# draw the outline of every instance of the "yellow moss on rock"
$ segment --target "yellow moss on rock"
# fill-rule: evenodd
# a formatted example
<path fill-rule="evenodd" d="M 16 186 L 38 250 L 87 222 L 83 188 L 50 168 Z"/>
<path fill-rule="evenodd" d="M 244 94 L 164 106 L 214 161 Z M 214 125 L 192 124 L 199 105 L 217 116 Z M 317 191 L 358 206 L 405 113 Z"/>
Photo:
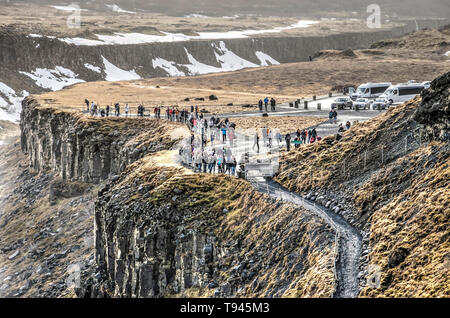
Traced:
<path fill-rule="evenodd" d="M 199 174 L 188 173 L 181 168 L 166 167 L 163 172 L 159 167 L 145 166 L 144 159 L 130 166 L 112 190 L 112 194 L 133 183 L 147 189 L 143 196 L 130 194 L 129 205 L 139 205 L 141 201 L 150 204 L 147 211 L 170 206 L 170 214 L 176 213 L 181 219 L 180 224 L 171 224 L 171 228 L 181 226 L 185 231 L 193 231 L 199 235 L 214 236 L 214 249 L 222 251 L 214 266 L 218 269 L 214 277 L 218 284 L 230 282 L 240 290 L 235 295 L 239 297 L 331 297 L 335 291 L 334 254 L 335 235 L 332 229 L 321 219 L 302 209 L 297 208 L 289 204 L 270 200 L 267 195 L 256 192 L 247 181 L 223 175 Z M 210 297 L 214 290 L 194 286 L 179 293 L 169 293 L 166 297 Z M 251 280 L 240 279 L 233 270 L 236 265 L 242 263 L 253 275 Z M 234 249 L 235 244 L 239 244 L 239 249 Z M 126 206 L 121 207 L 128 210 Z"/>

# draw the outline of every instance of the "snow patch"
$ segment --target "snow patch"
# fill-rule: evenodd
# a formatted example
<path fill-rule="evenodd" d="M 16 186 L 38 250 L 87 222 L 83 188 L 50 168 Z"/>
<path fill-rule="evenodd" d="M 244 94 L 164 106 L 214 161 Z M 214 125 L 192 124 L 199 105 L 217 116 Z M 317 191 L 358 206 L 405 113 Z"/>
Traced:
<path fill-rule="evenodd" d="M 130 44 L 140 44 L 160 42 L 174 42 L 205 39 L 210 40 L 231 39 L 248 38 L 249 36 L 270 33 L 279 33 L 286 30 L 309 27 L 320 22 L 316 21 L 305 20 L 286 27 L 278 27 L 273 29 L 263 30 L 248 30 L 238 31 L 216 32 L 198 32 L 198 35 L 190 36 L 179 33 L 175 33 L 161 32 L 165 35 L 150 35 L 139 33 L 116 33 L 113 35 L 103 35 L 95 34 L 99 41 L 80 38 L 62 38 L 61 41 L 71 44 L 92 46 L 99 45 Z"/>
<path fill-rule="evenodd" d="M 47 36 L 36 34 L 30 34 L 26 37 L 35 38 L 43 38 L 45 37 L 50 39 L 54 39 L 57 37 L 53 36 Z M 57 40 L 61 40 L 63 39 L 59 39 Z"/>
<path fill-rule="evenodd" d="M 190 64 L 178 64 L 188 69 L 188 75 L 197 75 L 223 72 L 239 70 L 245 68 L 249 68 L 272 65 L 278 65 L 280 63 L 265 53 L 259 51 L 255 53 L 260 61 L 260 66 L 240 57 L 227 48 L 224 42 L 220 41 L 218 45 L 213 43 L 212 45 L 215 50 L 216 61 L 220 64 L 220 67 L 210 65 L 200 62 L 193 57 L 185 47 L 184 49 Z M 180 71 L 176 67 L 176 63 L 160 59 L 158 67 L 159 66 L 166 70 L 171 76 L 182 76 L 184 75 L 175 74 Z M 153 62 L 155 68 L 155 59 Z M 174 70 L 170 70 L 170 68 L 175 68 Z"/>
<path fill-rule="evenodd" d="M 28 91 L 22 90 L 21 94 L 17 94 L 12 88 L 1 82 L 0 83 L 0 120 L 6 120 L 15 122 L 20 120 L 21 104 L 23 99 L 29 95 Z"/>
<path fill-rule="evenodd" d="M 12 122 L 16 122 L 20 121 L 20 111 L 18 112 L 9 112 L 0 107 L 0 120 L 10 121 Z"/>
<path fill-rule="evenodd" d="M 208 16 L 200 14 L 191 14 L 183 16 L 186 18 L 200 18 L 205 19 L 209 18 Z"/>
<path fill-rule="evenodd" d="M 218 46 L 213 43 L 213 47 L 220 53 L 214 52 L 217 60 L 221 65 L 222 71 L 232 71 L 239 70 L 245 68 L 259 67 L 257 65 L 240 57 L 231 51 L 227 49 L 224 42 L 220 41 Z"/>
<path fill-rule="evenodd" d="M 84 64 L 84 65 L 86 68 L 91 70 L 97 73 L 101 73 L 101 68 L 87 63 Z"/>
<path fill-rule="evenodd" d="M 262 66 L 277 65 L 281 64 L 270 56 L 260 51 L 258 51 L 254 53 L 260 61 L 260 65 Z"/>
<path fill-rule="evenodd" d="M 59 39 L 59 40 L 68 44 L 72 44 L 78 46 L 90 46 L 105 45 L 105 42 L 100 41 L 96 40 L 86 39 L 77 37 L 75 38 L 63 38 Z"/>
<path fill-rule="evenodd" d="M 238 14 L 236 14 L 232 16 L 222 16 L 222 18 L 227 19 L 235 19 L 240 17 L 240 15 Z"/>
<path fill-rule="evenodd" d="M 167 72 L 170 76 L 185 76 L 185 73 L 181 71 L 180 72 L 176 66 L 177 64 L 174 62 L 170 61 L 160 58 L 154 58 L 156 59 L 152 59 L 153 68 L 157 69 L 157 67 L 161 68 Z"/>
<path fill-rule="evenodd" d="M 72 6 L 61 6 L 51 5 L 50 7 L 54 8 L 58 10 L 71 12 L 72 11 L 89 11 L 86 9 L 80 9 L 76 7 Z"/>
<path fill-rule="evenodd" d="M 247 38 L 253 35 L 258 35 L 268 33 L 279 33 L 283 31 L 288 30 L 299 28 L 304 28 L 309 27 L 314 24 L 319 23 L 318 21 L 312 21 L 308 20 L 302 21 L 301 20 L 297 23 L 286 27 L 278 27 L 273 29 L 261 30 L 249 30 L 239 31 L 217 32 L 199 32 L 199 37 L 196 39 L 228 39 L 243 38 Z"/>
<path fill-rule="evenodd" d="M 450 51 L 447 52 L 443 54 L 446 55 L 444 56 L 450 57 Z"/>
<path fill-rule="evenodd" d="M 319 23 L 319 21 L 307 20 L 299 20 L 297 23 L 287 27 L 280 27 L 275 29 L 278 30 L 286 30 L 300 28 L 306 28 L 318 23 Z"/>
<path fill-rule="evenodd" d="M 117 67 L 111 63 L 104 57 L 102 55 L 103 62 L 105 67 L 104 71 L 106 74 L 105 81 L 109 81 L 133 80 L 140 79 L 142 78 L 135 72 L 135 70 L 130 71 L 126 71 Z"/>
<path fill-rule="evenodd" d="M 110 5 L 104 4 L 114 12 L 121 13 L 122 13 L 136 14 L 136 12 L 124 10 L 122 9 L 117 5 L 116 4 Z"/>
<path fill-rule="evenodd" d="M 202 63 L 197 60 L 190 54 L 186 48 L 184 48 L 185 51 L 189 60 L 190 64 L 183 64 L 184 67 L 186 67 L 191 75 L 198 75 L 203 74 L 214 73 L 223 72 L 223 69 L 209 65 Z"/>
<path fill-rule="evenodd" d="M 5 84 L 1 82 L 0 83 L 0 93 L 6 96 L 15 95 L 15 91 L 11 88 Z"/>
<path fill-rule="evenodd" d="M 119 44 L 117 45 L 126 44 L 130 45 L 133 44 L 139 44 L 161 42 L 172 42 L 187 41 L 191 38 L 183 34 L 178 34 L 166 33 L 162 32 L 166 35 L 161 36 L 159 35 L 152 35 L 137 33 L 126 33 L 128 34 L 120 33 L 115 33 L 115 35 L 100 35 L 96 34 L 97 37 L 101 42 L 104 45 Z M 88 43 L 84 45 L 89 45 Z"/>
<path fill-rule="evenodd" d="M 67 86 L 78 83 L 85 81 L 77 78 L 77 74 L 76 74 L 70 70 L 60 66 L 56 66 L 55 69 L 38 68 L 31 73 L 25 72 L 20 71 L 19 73 L 23 74 L 29 77 L 35 81 L 36 85 L 54 91 L 59 90 Z"/>

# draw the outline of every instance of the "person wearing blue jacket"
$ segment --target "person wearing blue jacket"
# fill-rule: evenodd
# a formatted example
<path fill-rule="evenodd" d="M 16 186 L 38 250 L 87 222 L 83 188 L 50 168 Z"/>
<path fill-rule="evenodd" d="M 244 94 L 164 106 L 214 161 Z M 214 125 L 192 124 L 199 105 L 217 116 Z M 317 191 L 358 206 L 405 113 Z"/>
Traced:
<path fill-rule="evenodd" d="M 217 159 L 218 173 L 222 173 L 222 156 L 219 155 Z"/>
<path fill-rule="evenodd" d="M 223 143 L 226 143 L 226 135 L 227 131 L 226 127 L 222 127 L 221 129 L 222 133 Z"/>

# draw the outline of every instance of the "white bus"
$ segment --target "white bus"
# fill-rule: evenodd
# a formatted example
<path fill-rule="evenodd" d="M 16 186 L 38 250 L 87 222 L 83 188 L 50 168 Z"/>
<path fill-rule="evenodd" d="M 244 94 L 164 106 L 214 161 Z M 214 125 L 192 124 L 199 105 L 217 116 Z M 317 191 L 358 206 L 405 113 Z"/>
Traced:
<path fill-rule="evenodd" d="M 359 86 L 354 94 L 350 95 L 352 100 L 356 100 L 360 98 L 365 98 L 374 99 L 380 97 L 380 95 L 384 93 L 391 85 L 392 87 L 392 83 L 367 83 Z"/>
<path fill-rule="evenodd" d="M 409 100 L 415 97 L 420 94 L 425 87 L 423 84 L 412 83 L 408 84 L 401 84 L 390 86 L 379 98 L 385 98 L 390 104 L 401 103 Z"/>

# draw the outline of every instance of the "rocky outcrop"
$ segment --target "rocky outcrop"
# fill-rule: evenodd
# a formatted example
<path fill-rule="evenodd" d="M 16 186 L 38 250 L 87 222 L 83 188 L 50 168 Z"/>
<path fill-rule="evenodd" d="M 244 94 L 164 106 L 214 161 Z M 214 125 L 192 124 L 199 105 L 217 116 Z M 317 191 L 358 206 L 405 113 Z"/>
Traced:
<path fill-rule="evenodd" d="M 127 165 L 141 158 L 147 154 L 171 148 L 180 138 L 172 138 L 170 132 L 174 129 L 184 127 L 180 124 L 144 119 L 104 118 L 93 120 L 88 116 L 72 112 L 59 111 L 55 109 L 41 107 L 37 101 L 32 99 L 24 99 L 21 124 L 21 142 L 22 150 L 29 155 L 31 167 L 38 171 L 51 171 L 65 179 L 96 183 L 118 174 L 125 169 Z"/>
<path fill-rule="evenodd" d="M 433 81 L 430 88 L 422 93 L 422 100 L 415 113 L 414 114 L 414 119 L 421 124 L 422 134 L 429 140 L 437 140 L 446 141 L 450 139 L 450 72 L 448 72 Z"/>
<path fill-rule="evenodd" d="M 230 177 L 192 174 L 184 176 L 181 171 L 173 168 L 159 169 L 152 168 L 146 171 L 126 171 L 116 183 L 109 183 L 99 191 L 99 198 L 96 204 L 95 224 L 97 273 L 89 280 L 92 284 L 80 292 L 84 297 L 87 290 L 90 296 L 102 294 L 117 297 L 211 296 L 218 297 L 242 296 L 249 297 L 331 297 L 335 290 L 334 269 L 334 253 L 335 233 L 324 221 L 304 210 L 276 201 L 254 191 L 247 182 Z M 145 164 L 141 160 L 137 165 Z"/>
<path fill-rule="evenodd" d="M 328 137 L 321 142 L 287 154 L 280 160 L 280 172 L 276 177 L 276 181 L 342 216 L 361 232 L 362 242 L 359 277 L 361 290 L 360 297 L 448 297 L 448 269 L 445 265 L 448 252 L 448 228 L 449 220 L 446 214 L 447 207 L 449 170 L 448 161 L 449 146 L 448 139 L 448 105 L 449 75 L 445 74 L 434 81 L 431 88 L 415 99 L 389 109 L 386 113 L 360 124 L 355 125 L 338 140 Z"/>

